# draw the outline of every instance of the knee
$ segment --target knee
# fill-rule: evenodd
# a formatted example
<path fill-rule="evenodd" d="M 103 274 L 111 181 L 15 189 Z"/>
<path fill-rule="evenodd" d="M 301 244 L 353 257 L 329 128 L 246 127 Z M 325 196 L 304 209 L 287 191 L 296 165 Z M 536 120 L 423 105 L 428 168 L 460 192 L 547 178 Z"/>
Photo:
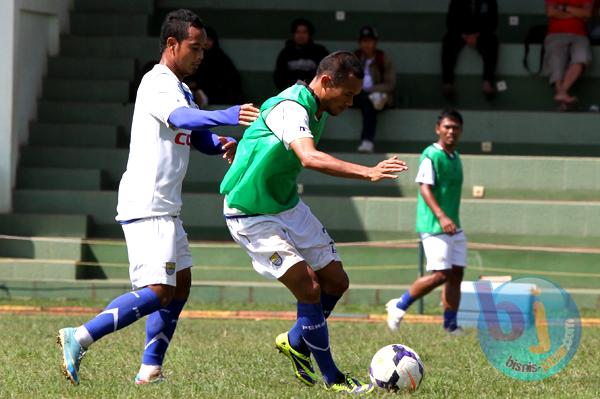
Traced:
<path fill-rule="evenodd" d="M 336 296 L 341 296 L 348 290 L 349 286 L 349 278 L 345 272 L 339 276 L 339 278 L 329 284 L 326 291 L 328 294 Z"/>
<path fill-rule="evenodd" d="M 434 272 L 432 276 L 434 281 L 434 285 L 438 286 L 439 285 L 445 284 L 449 279 L 449 272 L 445 270 L 444 271 L 440 271 Z"/>
<path fill-rule="evenodd" d="M 299 302 L 308 303 L 320 303 L 321 287 L 317 281 L 312 280 L 306 284 L 302 291 L 297 297 Z"/>
<path fill-rule="evenodd" d="M 150 287 L 156 295 L 160 302 L 160 306 L 163 308 L 167 307 L 173 299 L 175 295 L 175 287 L 166 285 L 156 285 Z"/>

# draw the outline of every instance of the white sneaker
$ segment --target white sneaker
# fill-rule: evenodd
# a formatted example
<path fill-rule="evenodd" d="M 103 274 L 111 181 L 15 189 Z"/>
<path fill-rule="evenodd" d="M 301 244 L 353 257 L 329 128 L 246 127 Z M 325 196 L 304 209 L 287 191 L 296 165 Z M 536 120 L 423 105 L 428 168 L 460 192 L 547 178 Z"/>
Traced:
<path fill-rule="evenodd" d="M 453 330 L 451 331 L 446 329 L 446 331 L 448 335 L 456 337 L 463 336 L 466 334 L 463 328 L 459 326 Z"/>
<path fill-rule="evenodd" d="M 389 329 L 393 331 L 397 331 L 400 323 L 406 312 L 406 311 L 401 309 L 397 307 L 397 303 L 399 302 L 401 298 L 396 298 L 391 300 L 386 304 L 387 316 L 387 322 Z"/>
<path fill-rule="evenodd" d="M 357 149 L 358 152 L 367 153 L 373 153 L 374 151 L 374 143 L 371 141 L 367 140 L 363 140 Z"/>

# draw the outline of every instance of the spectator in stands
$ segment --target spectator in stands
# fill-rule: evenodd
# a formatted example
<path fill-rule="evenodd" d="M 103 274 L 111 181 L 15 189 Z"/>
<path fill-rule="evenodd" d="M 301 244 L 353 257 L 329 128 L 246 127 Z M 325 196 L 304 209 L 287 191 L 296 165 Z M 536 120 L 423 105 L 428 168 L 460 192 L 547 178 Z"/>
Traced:
<path fill-rule="evenodd" d="M 588 25 L 589 31 L 589 36 L 592 44 L 600 44 L 600 17 L 599 13 L 600 7 L 600 0 L 594 0 L 593 5 L 592 16 Z"/>
<path fill-rule="evenodd" d="M 314 43 L 313 38 L 315 31 L 313 24 L 310 21 L 300 18 L 293 21 L 291 27 L 292 39 L 287 40 L 284 49 L 279 53 L 274 74 L 274 79 L 277 89 L 281 91 L 294 84 L 299 80 L 309 83 L 315 75 L 317 67 L 320 62 L 329 52 L 324 46 Z"/>
<path fill-rule="evenodd" d="M 549 19 L 548 32 L 545 41 L 544 73 L 549 76 L 550 82 L 555 88 L 554 100 L 560 104 L 561 110 L 566 110 L 568 106 L 576 102 L 577 98 L 569 94 L 569 90 L 582 74 L 585 68 L 591 61 L 591 51 L 590 42 L 587 36 L 587 21 L 592 17 L 593 0 L 546 0 L 546 13 Z"/>
<path fill-rule="evenodd" d="M 237 104 L 242 102 L 242 91 L 240 74 L 233 63 L 220 46 L 218 36 L 214 28 L 206 26 L 205 30 L 207 35 L 203 60 L 194 74 L 185 79 L 185 81 L 194 94 L 195 101 L 200 108 L 204 108 L 209 104 Z"/>
<path fill-rule="evenodd" d="M 374 27 L 364 26 L 359 32 L 359 47 L 354 53 L 362 63 L 365 73 L 362 90 L 354 99 L 354 106 L 361 109 L 363 120 L 361 138 L 361 142 L 357 150 L 361 152 L 372 153 L 374 149 L 374 138 L 376 129 L 377 113 L 386 107 L 393 104 L 396 79 L 395 71 L 391 58 L 381 50 L 377 48 L 378 34 Z"/>
<path fill-rule="evenodd" d="M 493 98 L 497 92 L 494 85 L 499 43 L 496 34 L 498 23 L 498 12 L 496 0 L 451 0 L 449 6 L 447 17 L 447 32 L 443 38 L 442 51 L 442 93 L 446 98 L 451 99 L 455 96 L 454 80 L 455 80 L 454 72 L 459 52 L 466 45 L 477 50 L 483 58 L 483 78 L 482 91 L 487 98 Z"/>

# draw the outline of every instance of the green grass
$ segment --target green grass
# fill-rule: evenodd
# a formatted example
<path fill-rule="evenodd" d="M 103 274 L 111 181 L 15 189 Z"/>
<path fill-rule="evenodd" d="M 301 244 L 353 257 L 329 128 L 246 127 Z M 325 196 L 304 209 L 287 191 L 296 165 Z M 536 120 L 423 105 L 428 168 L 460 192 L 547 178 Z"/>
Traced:
<path fill-rule="evenodd" d="M 286 359 L 273 349 L 274 335 L 290 327 L 287 321 L 200 320 L 182 319 L 165 364 L 168 381 L 162 385 L 137 387 L 131 382 L 137 370 L 144 339 L 144 323 L 137 323 L 95 344 L 82 363 L 81 374 L 82 384 L 77 387 L 70 386 L 59 372 L 60 353 L 54 339 L 57 329 L 67 325 L 77 325 L 85 320 L 81 317 L 29 316 L 0 315 L 3 338 L 0 342 L 0 370 L 1 380 L 0 397 L 37 398 L 77 397 L 81 398 L 146 397 L 201 398 L 326 398 L 341 397 L 326 392 L 319 386 L 309 388 L 298 383 L 291 375 L 291 368 Z M 600 395 L 597 379 L 600 369 L 596 353 L 600 343 L 600 328 L 585 328 L 578 354 L 568 367 L 556 375 L 541 382 L 522 382 L 508 378 L 496 371 L 487 361 L 480 349 L 475 331 L 469 331 L 465 337 L 455 338 L 446 336 L 438 325 L 404 324 L 400 333 L 390 333 L 384 324 L 358 324 L 337 322 L 330 324 L 331 339 L 335 357 L 342 370 L 366 379 L 369 360 L 377 349 L 387 344 L 401 342 L 416 349 L 425 363 L 426 376 L 419 390 L 412 396 L 423 398 L 502 398 L 512 397 L 594 398 Z M 379 391 L 375 397 L 399 397 Z"/>

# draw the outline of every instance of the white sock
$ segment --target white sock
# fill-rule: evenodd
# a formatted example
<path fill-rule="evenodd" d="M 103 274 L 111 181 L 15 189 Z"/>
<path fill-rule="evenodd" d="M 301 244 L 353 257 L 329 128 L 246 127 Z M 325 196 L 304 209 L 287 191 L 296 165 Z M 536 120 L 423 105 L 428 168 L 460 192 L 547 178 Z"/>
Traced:
<path fill-rule="evenodd" d="M 87 349 L 94 341 L 92 337 L 86 328 L 83 325 L 77 328 L 76 329 L 74 335 L 75 338 L 81 346 L 85 349 Z"/>
<path fill-rule="evenodd" d="M 157 365 L 150 365 L 142 364 L 138 373 L 141 378 L 147 380 L 161 370 L 161 366 Z"/>

